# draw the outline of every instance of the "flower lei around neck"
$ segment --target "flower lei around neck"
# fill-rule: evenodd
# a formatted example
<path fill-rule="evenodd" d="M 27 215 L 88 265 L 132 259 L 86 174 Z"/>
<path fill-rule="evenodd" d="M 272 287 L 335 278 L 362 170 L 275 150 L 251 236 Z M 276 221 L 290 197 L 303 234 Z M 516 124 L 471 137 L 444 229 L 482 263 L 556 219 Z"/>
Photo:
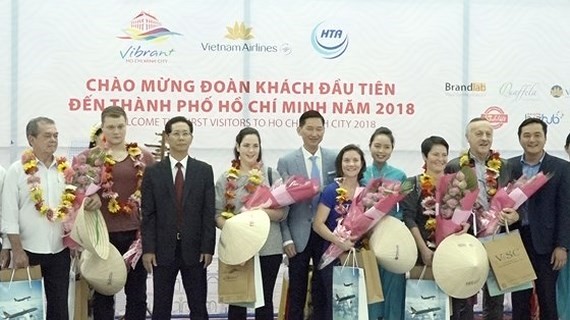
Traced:
<path fill-rule="evenodd" d="M 224 210 L 221 214 L 222 218 L 229 219 L 236 215 L 235 210 L 236 208 L 235 203 L 236 199 L 237 181 L 240 175 L 240 161 L 235 159 L 232 162 L 231 166 L 226 173 L 226 183 L 224 195 L 225 201 L 225 205 Z M 264 180 L 263 175 L 260 169 L 262 165 L 261 163 L 257 163 L 252 169 L 248 171 L 248 176 L 247 183 L 244 187 L 248 193 L 245 197 L 253 193 Z"/>
<path fill-rule="evenodd" d="M 109 199 L 108 208 L 109 212 L 113 214 L 123 213 L 126 214 L 131 214 L 135 208 L 140 208 L 141 196 L 141 188 L 143 173 L 145 165 L 142 161 L 143 153 L 136 143 L 130 143 L 125 145 L 128 155 L 133 161 L 133 165 L 136 170 L 136 190 L 131 194 L 126 202 L 119 201 L 119 194 L 112 189 L 114 183 L 113 178 L 113 168 L 116 162 L 107 150 L 105 154 L 103 165 L 104 169 L 104 173 L 102 176 L 102 183 L 101 185 L 103 190 L 102 195 L 105 198 Z"/>
<path fill-rule="evenodd" d="M 489 198 L 495 195 L 497 191 L 498 187 L 498 180 L 499 174 L 502 164 L 499 152 L 491 150 L 488 158 L 485 164 L 486 166 L 485 180 L 486 190 L 487 195 Z M 460 158 L 460 167 L 464 167 L 467 166 L 471 167 L 475 167 L 475 161 L 469 155 L 466 151 Z"/>
<path fill-rule="evenodd" d="M 75 192 L 76 188 L 67 184 L 60 198 L 60 202 L 56 208 L 51 208 L 46 205 L 43 195 L 43 191 L 40 178 L 36 173 L 38 172 L 38 161 L 32 149 L 24 151 L 21 159 L 24 171 L 28 176 L 27 181 L 31 199 L 34 203 L 35 208 L 41 215 L 46 217 L 49 221 L 54 222 L 58 220 L 63 220 L 69 213 L 72 208 L 75 197 Z M 65 157 L 56 157 L 57 172 L 62 173 L 71 167 Z"/>
<path fill-rule="evenodd" d="M 430 246 L 430 242 L 432 241 L 435 234 L 436 226 L 436 221 L 435 217 L 436 213 L 435 208 L 436 204 L 435 195 L 436 186 L 435 185 L 435 180 L 425 172 L 419 176 L 420 188 L 421 192 L 420 196 L 422 200 L 421 205 L 423 209 L 423 215 L 426 215 L 428 218 L 424 226 L 425 229 L 430 232 L 428 243 L 428 247 Z"/>

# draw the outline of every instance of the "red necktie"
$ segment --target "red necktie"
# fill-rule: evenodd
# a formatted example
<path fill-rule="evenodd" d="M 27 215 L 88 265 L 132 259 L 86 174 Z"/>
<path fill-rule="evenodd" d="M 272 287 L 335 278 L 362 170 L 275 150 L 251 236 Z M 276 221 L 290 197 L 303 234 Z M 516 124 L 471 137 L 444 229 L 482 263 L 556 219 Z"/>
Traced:
<path fill-rule="evenodd" d="M 179 228 L 179 232 L 182 224 L 182 219 L 183 205 L 182 203 L 183 199 L 184 179 L 182 169 L 182 164 L 178 161 L 175 166 L 178 168 L 175 178 L 174 186 L 176 195 L 176 202 L 177 220 L 177 224 Z"/>

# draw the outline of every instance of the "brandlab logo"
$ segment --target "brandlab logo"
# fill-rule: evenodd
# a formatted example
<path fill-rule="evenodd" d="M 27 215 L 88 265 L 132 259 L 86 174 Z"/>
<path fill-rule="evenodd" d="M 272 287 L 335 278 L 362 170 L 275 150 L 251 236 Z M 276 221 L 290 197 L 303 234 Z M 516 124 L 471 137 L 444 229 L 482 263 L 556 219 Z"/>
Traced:
<path fill-rule="evenodd" d="M 311 43 L 315 51 L 325 59 L 335 59 L 342 55 L 347 49 L 349 42 L 348 34 L 340 26 L 324 21 L 318 24 L 313 30 L 311 36 Z"/>

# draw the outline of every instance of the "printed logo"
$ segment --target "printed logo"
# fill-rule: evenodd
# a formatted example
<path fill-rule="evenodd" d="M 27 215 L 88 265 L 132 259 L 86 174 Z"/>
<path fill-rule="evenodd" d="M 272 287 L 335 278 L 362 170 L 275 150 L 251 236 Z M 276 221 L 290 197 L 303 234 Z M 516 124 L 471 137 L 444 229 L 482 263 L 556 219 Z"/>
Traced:
<path fill-rule="evenodd" d="M 232 41 L 232 43 L 224 42 L 201 42 L 201 47 L 203 51 L 214 52 L 228 52 L 251 53 L 258 53 L 267 54 L 278 53 L 280 52 L 286 55 L 291 54 L 291 47 L 286 43 L 280 45 L 274 44 L 269 44 L 250 41 L 255 38 L 252 32 L 253 27 L 247 25 L 243 22 L 236 22 L 231 26 L 226 26 L 226 32 L 224 38 Z"/>
<path fill-rule="evenodd" d="M 311 34 L 311 43 L 314 50 L 322 57 L 326 59 L 334 59 L 340 57 L 347 50 L 349 42 L 348 34 L 340 26 L 324 21 L 316 25 Z"/>
<path fill-rule="evenodd" d="M 170 31 L 168 28 L 162 26 L 162 23 L 155 17 L 143 11 L 142 11 L 130 21 L 130 26 L 122 31 L 125 35 L 116 37 L 123 40 L 142 41 L 142 44 L 134 45 L 130 45 L 124 50 L 120 50 L 120 55 L 123 60 L 128 63 L 168 63 L 168 58 L 172 56 L 175 51 L 174 48 L 163 49 L 162 45 L 159 49 L 155 47 L 162 44 L 172 36 L 181 36 L 180 33 Z"/>
<path fill-rule="evenodd" d="M 512 82 L 505 82 L 500 86 L 499 90 L 499 94 L 504 97 L 510 98 L 514 101 L 527 100 L 533 100 L 537 99 L 537 83 L 526 83 L 519 86 L 515 86 Z"/>
<path fill-rule="evenodd" d="M 244 23 L 243 22 L 239 24 L 235 22 L 233 27 L 228 26 L 226 28 L 228 32 L 224 37 L 233 40 L 249 40 L 254 38 L 255 37 L 251 34 L 252 28 L 250 27 L 246 27 Z"/>
<path fill-rule="evenodd" d="M 540 119 L 546 123 L 550 125 L 556 125 L 560 124 L 561 121 L 565 114 L 560 111 L 555 112 L 557 113 L 551 114 L 547 114 L 539 112 L 531 113 L 526 113 L 525 115 L 525 119 L 530 118 L 536 118 Z"/>
<path fill-rule="evenodd" d="M 488 108 L 481 115 L 481 117 L 486 119 L 490 122 L 492 127 L 495 129 L 502 127 L 502 125 L 508 122 L 508 116 L 500 107 L 496 106 L 492 106 Z"/>
<path fill-rule="evenodd" d="M 563 88 L 559 85 L 555 85 L 551 88 L 550 93 L 551 95 L 556 98 L 560 98 L 564 93 L 564 92 Z"/>
<path fill-rule="evenodd" d="M 454 84 L 449 82 L 445 82 L 444 89 L 446 95 L 450 96 L 473 95 L 482 95 L 486 93 L 486 82 L 472 82 L 468 84 Z"/>

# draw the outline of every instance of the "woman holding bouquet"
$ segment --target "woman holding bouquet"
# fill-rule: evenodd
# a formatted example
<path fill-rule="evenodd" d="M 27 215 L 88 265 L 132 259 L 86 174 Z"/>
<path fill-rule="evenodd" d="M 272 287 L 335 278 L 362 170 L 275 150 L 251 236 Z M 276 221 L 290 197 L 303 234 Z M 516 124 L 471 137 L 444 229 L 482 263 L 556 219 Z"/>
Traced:
<path fill-rule="evenodd" d="M 422 142 L 421 147 L 422 156 L 424 160 L 424 172 L 416 176 L 409 179 L 415 186 L 402 203 L 404 221 L 414 237 L 418 249 L 419 255 L 418 262 L 423 265 L 431 266 L 433 257 L 433 250 L 435 250 L 435 189 L 439 180 L 444 174 L 444 170 L 448 160 L 448 154 L 449 146 L 444 138 L 437 136 L 432 136 L 427 138 Z"/>
<path fill-rule="evenodd" d="M 280 177 L 277 171 L 263 166 L 262 159 L 261 139 L 258 130 L 250 127 L 245 127 L 237 134 L 234 149 L 233 147 L 234 157 L 228 170 L 219 177 L 216 184 L 216 223 L 218 228 L 223 229 L 226 220 L 240 213 L 248 196 L 252 194 L 260 184 L 269 185 Z M 265 243 L 259 252 L 264 294 L 264 306 L 255 309 L 255 320 L 272 320 L 274 312 L 273 303 L 273 292 L 280 265 L 282 261 L 282 240 L 279 223 L 286 216 L 286 209 L 263 209 L 268 215 L 271 221 L 269 234 Z M 230 305 L 228 311 L 228 319 L 247 319 L 247 308 Z"/>
<path fill-rule="evenodd" d="M 363 152 L 357 145 L 351 144 L 341 149 L 335 160 L 335 167 L 337 178 L 334 182 L 325 187 L 322 193 L 313 224 L 313 229 L 318 235 L 324 239 L 324 243 L 323 252 L 332 242 L 340 248 L 347 251 L 353 247 L 356 239 L 352 239 L 343 241 L 333 233 L 339 221 L 347 212 L 351 204 L 354 197 L 363 190 L 359 182 L 363 177 L 366 165 Z M 332 278 L 333 266 L 339 264 L 338 258 L 335 262 L 328 265 L 321 270 L 322 282 L 325 288 L 325 315 L 313 315 L 318 319 L 322 319 L 327 320 L 332 319 Z"/>
<path fill-rule="evenodd" d="M 361 181 L 363 185 L 367 185 L 371 179 L 384 178 L 389 180 L 402 182 L 406 180 L 406 176 L 403 171 L 388 164 L 387 162 L 390 158 L 393 151 L 395 140 L 391 130 L 385 127 L 381 127 L 376 129 L 370 138 L 369 145 L 370 152 L 373 159 L 372 165 L 368 166 Z M 404 319 L 405 293 L 405 274 L 396 274 L 383 269 L 379 266 L 381 281 L 385 299 L 382 303 L 369 304 L 369 319 Z M 401 220 L 403 219 L 403 214 L 398 204 L 389 214 Z"/>

